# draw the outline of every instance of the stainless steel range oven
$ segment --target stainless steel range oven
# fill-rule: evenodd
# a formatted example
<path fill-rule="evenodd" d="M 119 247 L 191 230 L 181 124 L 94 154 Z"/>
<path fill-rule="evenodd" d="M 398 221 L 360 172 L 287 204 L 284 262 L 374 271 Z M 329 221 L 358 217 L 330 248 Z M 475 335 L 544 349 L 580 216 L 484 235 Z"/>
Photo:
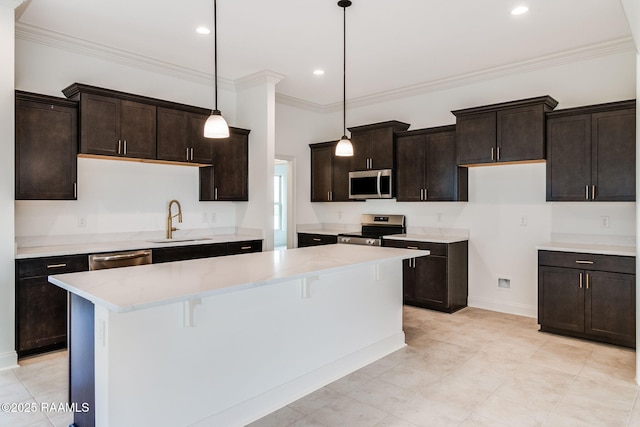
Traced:
<path fill-rule="evenodd" d="M 387 215 L 363 214 L 361 217 L 361 231 L 354 233 L 346 233 L 338 235 L 338 243 L 377 246 L 381 246 L 382 242 L 383 236 L 394 234 L 403 234 L 406 232 L 404 215 Z"/>

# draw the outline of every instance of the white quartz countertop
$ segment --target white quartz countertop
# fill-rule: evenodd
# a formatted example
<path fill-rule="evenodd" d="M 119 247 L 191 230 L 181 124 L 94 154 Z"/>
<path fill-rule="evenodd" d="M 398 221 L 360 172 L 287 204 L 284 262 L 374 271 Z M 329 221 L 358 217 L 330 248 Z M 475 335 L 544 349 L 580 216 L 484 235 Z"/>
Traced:
<path fill-rule="evenodd" d="M 330 235 L 336 236 L 340 234 L 349 233 L 360 232 L 361 228 L 345 229 L 318 228 L 318 229 L 298 230 L 297 233 L 309 234 Z"/>
<path fill-rule="evenodd" d="M 89 242 L 73 244 L 38 246 L 18 248 L 15 257 L 17 259 L 23 259 L 54 256 L 101 253 L 102 252 L 112 252 L 142 249 L 150 249 L 168 247 L 233 242 L 239 241 L 262 240 L 261 238 L 254 236 L 235 234 L 223 234 L 186 238 L 175 238 L 170 240 L 161 238 L 144 240 L 132 240 L 96 242 Z"/>
<path fill-rule="evenodd" d="M 468 241 L 468 237 L 451 235 L 424 234 L 412 233 L 408 233 L 406 234 L 400 234 L 388 235 L 384 236 L 384 240 L 398 240 L 415 241 L 433 243 L 453 243 L 457 242 Z"/>
<path fill-rule="evenodd" d="M 143 309 L 266 285 L 317 274 L 343 270 L 355 265 L 372 264 L 385 261 L 399 260 L 429 255 L 429 250 L 417 255 L 416 250 L 352 245 L 326 245 L 294 249 L 253 253 L 211 258 L 73 273 L 50 276 L 48 281 L 109 310 L 120 313 Z"/>
<path fill-rule="evenodd" d="M 586 253 L 607 255 L 630 256 L 636 256 L 636 250 L 635 246 L 623 246 L 599 244 L 579 243 L 557 242 L 550 242 L 548 243 L 536 246 L 536 249 L 541 250 L 567 252 Z"/>

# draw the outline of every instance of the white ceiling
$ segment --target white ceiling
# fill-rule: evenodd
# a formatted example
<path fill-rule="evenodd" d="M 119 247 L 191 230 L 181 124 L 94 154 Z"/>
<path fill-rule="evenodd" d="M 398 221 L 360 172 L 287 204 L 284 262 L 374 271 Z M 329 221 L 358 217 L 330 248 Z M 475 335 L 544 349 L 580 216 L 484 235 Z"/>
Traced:
<path fill-rule="evenodd" d="M 356 99 L 406 88 L 484 72 L 490 70 L 605 46 L 629 44 L 631 32 L 619 0 L 355 0 L 347 11 L 347 98 Z M 342 101 L 342 8 L 337 6 L 337 0 L 218 0 L 218 73 L 221 78 L 235 80 L 259 71 L 270 70 L 287 76 L 277 85 L 277 93 L 325 106 Z M 212 0 L 28 0 L 16 11 L 17 24 L 27 30 L 45 30 L 203 73 L 213 73 L 213 36 L 196 35 L 195 28 L 200 25 L 212 25 Z M 518 4 L 526 4 L 531 8 L 527 15 L 512 16 L 509 11 Z M 316 68 L 325 68 L 326 74 L 319 78 L 311 73 Z"/>

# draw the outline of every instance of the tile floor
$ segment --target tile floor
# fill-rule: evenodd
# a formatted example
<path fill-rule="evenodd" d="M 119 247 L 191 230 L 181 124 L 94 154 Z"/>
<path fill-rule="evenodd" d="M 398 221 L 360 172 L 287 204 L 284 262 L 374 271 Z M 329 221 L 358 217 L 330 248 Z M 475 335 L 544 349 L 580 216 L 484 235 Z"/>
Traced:
<path fill-rule="evenodd" d="M 558 426 L 640 426 L 640 399 L 635 381 L 635 352 L 627 349 L 537 332 L 537 320 L 472 308 L 467 308 L 451 315 L 412 307 L 404 307 L 404 326 L 408 346 L 341 379 L 253 423 L 251 427 L 317 426 L 321 427 L 396 426 L 492 426 Z M 0 372 L 0 402 L 66 402 L 67 386 L 67 352 L 57 352 L 21 361 L 21 368 Z M 67 426 L 73 420 L 69 414 L 50 412 L 14 414 L 0 412 L 0 426 Z"/>

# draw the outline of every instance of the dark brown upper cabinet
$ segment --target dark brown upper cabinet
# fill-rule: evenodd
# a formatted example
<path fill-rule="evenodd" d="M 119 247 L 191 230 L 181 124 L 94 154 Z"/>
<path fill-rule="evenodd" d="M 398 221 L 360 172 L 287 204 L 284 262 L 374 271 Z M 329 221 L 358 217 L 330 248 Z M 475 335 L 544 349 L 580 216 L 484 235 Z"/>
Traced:
<path fill-rule="evenodd" d="M 455 126 L 444 126 L 440 127 L 401 132 L 396 135 L 396 189 L 397 201 L 468 201 L 468 173 L 467 168 L 458 167 L 456 161 Z"/>
<path fill-rule="evenodd" d="M 560 110 L 547 114 L 547 164 L 546 195 L 548 201 L 635 201 L 636 108 L 634 100 L 624 101 Z"/>
<path fill-rule="evenodd" d="M 249 130 L 234 128 L 230 128 L 230 137 L 222 139 L 206 139 L 213 148 L 212 158 L 209 162 L 214 166 L 200 167 L 200 201 L 248 201 L 248 142 Z M 205 116 L 202 126 L 204 126 Z"/>
<path fill-rule="evenodd" d="M 145 159 L 156 159 L 156 106 L 142 97 L 80 84 L 74 84 L 64 89 L 63 93 L 69 98 L 80 101 L 80 153 L 89 155 L 112 156 Z"/>
<path fill-rule="evenodd" d="M 337 141 L 330 141 L 328 142 L 310 144 L 311 154 L 311 202 L 349 201 L 349 187 L 348 176 L 351 166 L 351 157 L 338 157 L 334 154 Z"/>
<path fill-rule="evenodd" d="M 59 98 L 19 91 L 15 93 L 15 200 L 75 200 L 77 196 L 76 188 L 77 168 L 77 119 L 78 109 L 77 102 Z"/>
<path fill-rule="evenodd" d="M 394 156 L 394 138 L 396 132 L 406 131 L 410 125 L 399 121 L 386 121 L 384 122 L 349 128 L 351 135 L 351 140 L 353 147 L 354 155 L 351 159 L 351 170 L 355 171 L 359 170 L 380 169 L 391 169 L 395 167 Z"/>
<path fill-rule="evenodd" d="M 158 107 L 157 112 L 157 160 L 197 163 L 210 165 L 213 157 L 213 147 L 212 140 L 203 137 L 204 124 L 208 117 L 208 114 L 197 113 L 174 108 Z"/>
<path fill-rule="evenodd" d="M 550 96 L 532 98 L 466 109 L 451 111 L 456 117 L 456 136 L 458 164 L 467 166 L 492 163 L 502 163 L 536 161 L 543 161 L 545 157 L 545 113 L 554 109 L 558 102 Z"/>

